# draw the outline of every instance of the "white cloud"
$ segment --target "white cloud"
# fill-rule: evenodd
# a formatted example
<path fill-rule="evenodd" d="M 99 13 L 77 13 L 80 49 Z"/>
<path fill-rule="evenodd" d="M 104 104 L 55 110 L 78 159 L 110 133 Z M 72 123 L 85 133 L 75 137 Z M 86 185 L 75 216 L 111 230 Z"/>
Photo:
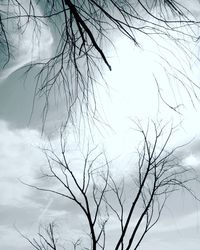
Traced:
<path fill-rule="evenodd" d="M 180 217 L 176 218 L 169 217 L 167 221 L 164 222 L 166 223 L 159 223 L 159 225 L 157 228 L 157 232 L 161 233 L 166 232 L 164 233 L 175 231 L 180 231 L 185 229 L 189 229 L 193 228 L 197 230 L 197 228 L 199 228 L 200 223 L 200 219 L 199 215 L 197 211 L 196 211 L 186 215 L 184 215 Z"/>
<path fill-rule="evenodd" d="M 158 78 L 162 81 L 162 85 L 165 89 L 169 102 L 173 97 L 172 92 L 168 95 L 167 78 L 163 76 L 164 72 L 156 61 L 158 57 L 149 52 L 136 50 L 130 51 L 130 42 L 124 41 L 119 41 L 117 49 L 121 62 L 113 61 L 113 71 L 109 76 L 112 100 L 100 90 L 101 98 L 97 102 L 102 103 L 102 108 L 105 112 L 110 126 L 114 129 L 114 133 L 110 131 L 104 138 L 97 136 L 97 129 L 93 127 L 94 135 L 94 144 L 103 144 L 109 155 L 108 159 L 134 151 L 139 139 L 130 128 L 133 124 L 129 119 L 131 117 L 154 118 L 161 114 L 166 120 L 174 118 L 174 114 L 162 106 L 162 113 L 157 107 L 158 102 L 154 79 L 151 73 L 156 71 Z M 18 130 L 10 130 L 6 123 L 0 122 L 0 143 L 1 147 L 0 156 L 1 161 L 0 164 L 1 179 L 0 183 L 1 197 L 0 201 L 2 205 L 14 205 L 19 206 L 19 204 L 25 202 L 24 197 L 28 195 L 30 191 L 17 180 L 17 178 L 32 178 L 40 165 L 44 164 L 44 159 L 42 153 L 34 147 L 37 143 L 39 145 L 44 142 L 37 131 L 28 129 Z M 32 37 L 34 25 L 31 21 L 24 32 L 21 36 L 14 31 L 10 38 L 19 50 L 14 52 L 15 58 L 15 62 L 11 62 L 4 71 L 1 79 L 5 78 L 24 65 L 31 61 L 36 61 L 40 59 L 45 59 L 51 49 L 53 40 L 52 35 L 45 25 L 41 25 L 40 43 L 37 43 L 36 37 Z M 188 132 L 188 136 L 199 131 L 199 127 L 197 115 L 189 109 L 185 110 L 183 127 L 186 133 L 180 133 L 173 139 L 177 144 Z M 177 219 L 178 228 L 181 230 L 190 227 L 194 227 L 196 222 L 196 216 L 194 213 Z M 169 225 L 169 220 L 161 229 L 159 226 L 159 232 L 163 231 L 167 233 L 177 230 L 176 224 Z M 117 163 L 117 171 L 121 170 L 124 166 L 128 167 L 128 161 L 126 156 L 126 157 Z M 196 166 L 198 159 L 191 155 L 186 158 L 186 162 Z M 49 214 L 48 211 L 51 201 L 49 201 L 38 219 Z M 164 55 L 170 59 L 172 64 L 177 66 L 177 60 L 171 55 L 165 53 Z M 178 101 L 187 99 L 185 93 L 182 93 Z M 54 141 L 55 147 L 58 148 L 59 142 L 56 137 Z M 173 48 L 174 52 L 183 57 L 180 51 Z M 80 156 L 75 153 L 72 157 L 75 160 Z M 149 47 L 148 40 L 148 50 L 156 49 L 154 47 Z M 79 160 L 75 162 L 78 167 Z M 196 67 L 193 68 L 196 74 Z M 22 0 L 25 5 L 26 1 Z M 15 25 L 10 29 L 14 29 Z M 40 13 L 39 9 L 36 10 Z"/>
<path fill-rule="evenodd" d="M 194 155 L 192 154 L 191 154 L 184 159 L 184 164 L 190 166 L 195 167 L 199 167 L 200 165 L 200 159 Z"/>
<path fill-rule="evenodd" d="M 37 170 L 40 165 L 44 163 L 44 158 L 41 152 L 36 146 L 37 143 L 40 144 L 43 142 L 40 135 L 37 131 L 27 129 L 21 130 L 11 130 L 4 121 L 0 121 L 0 146 L 1 144 L 0 156 L 1 160 L 0 165 L 0 180 L 1 199 L 0 203 L 3 205 L 19 205 L 23 200 L 24 196 L 29 192 L 27 188 L 21 183 L 20 184 L 19 178 L 25 178 L 32 179 L 36 170 Z"/>

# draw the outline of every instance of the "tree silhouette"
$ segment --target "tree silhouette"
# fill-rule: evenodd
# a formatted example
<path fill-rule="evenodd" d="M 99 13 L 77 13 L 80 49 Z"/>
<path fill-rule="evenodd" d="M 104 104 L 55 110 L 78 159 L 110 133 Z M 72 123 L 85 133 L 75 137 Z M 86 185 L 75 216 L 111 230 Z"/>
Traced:
<path fill-rule="evenodd" d="M 95 110 L 90 106 L 89 98 L 93 97 L 95 100 L 94 83 L 99 80 L 99 76 L 103 77 L 104 69 L 101 67 L 104 65 L 110 70 L 109 54 L 106 47 L 112 45 L 113 36 L 121 35 L 130 39 L 134 45 L 139 46 L 140 44 L 137 38 L 138 34 L 141 33 L 156 40 L 155 34 L 169 39 L 182 48 L 184 52 L 190 56 L 194 56 L 192 51 L 184 46 L 184 41 L 194 42 L 198 42 L 199 36 L 199 23 L 193 15 L 187 2 L 181 2 L 173 0 L 153 0 L 149 1 L 145 0 L 110 0 L 106 1 L 102 0 L 95 1 L 91 0 L 80 1 L 76 0 L 51 0 L 27 1 L 12 0 L 8 1 L 1 1 L 0 6 L 0 33 L 1 49 L 5 55 L 4 68 L 12 56 L 12 42 L 10 41 L 9 28 L 10 22 L 16 22 L 18 31 L 21 35 L 30 24 L 34 26 L 33 32 L 35 32 L 39 43 L 40 41 L 40 35 L 43 31 L 41 26 L 45 25 L 49 27 L 54 35 L 54 50 L 52 55 L 47 56 L 46 60 L 32 61 L 27 64 L 27 72 L 39 65 L 36 87 L 36 95 L 44 95 L 46 100 L 43 112 L 45 121 L 49 105 L 49 96 L 55 91 L 65 96 L 66 109 L 68 110 L 68 119 L 73 115 L 73 109 L 74 105 L 78 104 L 81 111 L 85 103 L 86 110 Z M 190 84 L 184 84 L 183 80 L 179 79 L 189 96 L 193 96 L 195 99 L 195 94 L 199 86 L 190 80 Z M 183 78 L 185 72 L 181 70 L 180 74 Z M 160 90 L 158 94 L 162 97 Z"/>
<path fill-rule="evenodd" d="M 6 68 L 11 59 L 15 60 L 13 53 L 16 49 L 11 38 L 11 24 L 15 23 L 15 28 L 21 37 L 29 26 L 33 27 L 32 31 L 33 43 L 39 43 L 42 35 L 44 26 L 51 30 L 54 38 L 54 47 L 46 58 L 34 58 L 24 65 L 27 73 L 33 69 L 37 69 L 36 79 L 35 96 L 44 96 L 46 100 L 43 111 L 43 123 L 45 123 L 50 102 L 49 98 L 56 93 L 65 99 L 67 114 L 65 122 L 72 118 L 77 105 L 82 112 L 94 113 L 96 109 L 95 104 L 95 85 L 100 77 L 104 79 L 105 68 L 112 69 L 109 58 L 108 46 L 114 46 L 113 37 L 121 36 L 130 39 L 134 46 L 141 46 L 137 34 L 141 34 L 153 40 L 157 43 L 156 36 L 169 39 L 180 48 L 189 58 L 196 55 L 189 48 L 185 46 L 185 42 L 199 43 L 199 22 L 190 10 L 188 3 L 171 0 L 105 0 L 39 0 L 35 1 L 31 0 L 2 0 L 0 4 L 0 51 L 3 56 L 2 68 Z M 38 190 L 51 193 L 63 199 L 67 199 L 77 206 L 87 222 L 86 233 L 83 243 L 79 238 L 71 244 L 73 249 L 108 249 L 107 236 L 111 218 L 115 217 L 117 233 L 112 248 L 116 250 L 138 249 L 148 231 L 158 222 L 169 195 L 183 188 L 196 198 L 188 184 L 196 179 L 193 170 L 181 164 L 181 161 L 176 154 L 179 147 L 168 151 L 166 148 L 173 131 L 173 127 L 163 141 L 165 126 L 154 126 L 154 141 L 149 140 L 148 130 L 143 130 L 139 123 L 138 129 L 142 136 L 142 143 L 138 150 L 138 164 L 131 167 L 134 178 L 116 180 L 112 173 L 111 168 L 112 163 L 101 153 L 95 155 L 96 149 L 89 149 L 83 158 L 81 177 L 77 176 L 72 163 L 68 161 L 66 143 L 62 133 L 60 146 L 61 156 L 56 154 L 53 149 L 44 149 L 48 164 L 48 172 L 44 173 L 43 177 L 53 179 L 61 187 L 62 191 L 53 188 L 48 188 L 26 184 Z M 30 239 L 24 236 L 36 250 L 41 250 L 67 248 L 60 245 L 61 240 L 56 236 L 54 223 L 50 223 L 38 233 L 38 238 Z M 200 86 L 192 81 L 185 72 L 175 68 L 174 78 L 181 84 L 193 103 L 193 98 L 200 100 L 196 92 Z M 158 93 L 162 100 L 173 109 L 164 99 L 160 90 L 159 83 L 155 77 L 158 88 Z M 85 246 L 84 240 L 90 241 L 90 245 Z M 188 80 L 187 84 L 183 81 L 183 76 Z M 127 190 L 131 198 L 126 199 Z M 162 58 L 169 64 L 168 59 Z"/>
<path fill-rule="evenodd" d="M 86 221 L 86 226 L 84 226 L 86 232 L 85 239 L 90 240 L 90 245 L 84 246 L 84 240 L 79 238 L 71 246 L 79 249 L 112 249 L 119 250 L 138 249 L 145 236 L 159 220 L 168 198 L 171 194 L 180 190 L 186 190 L 196 199 L 196 197 L 190 188 L 190 184 L 197 179 L 195 171 L 191 168 L 182 164 L 177 153 L 181 146 L 171 150 L 167 150 L 168 143 L 173 133 L 174 128 L 170 128 L 167 135 L 167 127 L 153 123 L 153 127 L 151 126 L 145 130 L 138 123 L 138 130 L 142 137 L 142 142 L 137 151 L 138 159 L 137 164 L 131 167 L 132 178 L 128 179 L 128 177 L 120 173 L 122 177 L 116 180 L 111 170 L 111 163 L 106 158 L 105 154 L 96 154 L 96 149 L 88 150 L 83 160 L 82 171 L 77 175 L 76 169 L 68 159 L 68 155 L 66 147 L 66 142 L 61 133 L 61 157 L 56 154 L 53 148 L 44 150 L 48 163 L 48 171 L 42 173 L 42 178 L 54 179 L 57 184 L 56 188 L 48 188 L 25 184 L 42 192 L 50 192 L 62 199 L 67 199 L 78 207 L 81 214 Z M 39 232 L 38 237 L 31 240 L 24 236 L 31 244 L 36 249 L 68 249 L 65 245 L 61 246 L 61 240 L 54 231 L 54 223 L 50 223 L 42 232 Z M 116 230 L 114 240 L 112 247 L 108 246 L 109 238 L 108 240 L 109 227 L 113 222 L 114 217 Z M 154 129 L 154 140 L 149 140 L 150 127 Z"/>

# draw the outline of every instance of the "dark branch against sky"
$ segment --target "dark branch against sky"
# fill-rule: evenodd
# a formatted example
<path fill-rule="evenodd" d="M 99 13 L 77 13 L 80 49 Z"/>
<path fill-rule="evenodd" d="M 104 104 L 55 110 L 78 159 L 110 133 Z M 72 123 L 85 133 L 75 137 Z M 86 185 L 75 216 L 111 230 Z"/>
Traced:
<path fill-rule="evenodd" d="M 195 228 L 195 211 L 193 202 L 198 200 L 194 192 L 198 187 L 194 183 L 199 172 L 198 168 L 199 160 L 198 156 L 199 146 L 198 135 L 196 141 L 196 150 L 187 143 L 184 150 L 176 145 L 183 142 L 195 133 L 199 135 L 199 127 L 194 110 L 199 104 L 199 38 L 198 1 L 183 1 L 167 0 L 163 1 L 99 0 L 58 0 L 40 1 L 12 0 L 8 2 L 3 0 L 0 4 L 0 52 L 1 56 L 0 95 L 0 139 L 2 147 L 1 166 L 3 181 L 0 185 L 6 191 L 2 196 L 2 201 L 4 224 L 1 228 L 3 237 L 2 246 L 7 249 L 13 248 L 13 241 L 23 249 L 24 244 L 13 234 L 13 221 L 18 219 L 21 228 L 30 231 L 30 237 L 23 235 L 35 249 L 57 249 L 61 243 L 61 238 L 53 221 L 55 217 L 65 232 L 69 232 L 67 240 L 72 249 L 80 249 L 84 245 L 94 250 L 110 248 L 107 237 L 112 237 L 113 249 L 136 249 L 143 243 L 146 235 L 160 219 L 161 214 L 164 210 L 164 226 L 157 227 L 150 236 L 164 240 L 166 248 L 173 245 L 176 240 L 168 231 L 176 231 L 175 226 L 170 227 L 167 221 L 169 217 L 165 209 L 165 203 L 170 195 L 179 189 L 185 190 L 187 198 L 192 201 L 186 213 L 181 216 L 175 213 L 182 228 L 190 228 L 189 218 L 193 221 L 191 228 Z M 172 133 L 172 125 L 167 134 L 159 119 L 172 120 L 176 124 L 182 122 L 182 127 L 174 126 L 178 131 L 177 135 Z M 140 139 L 137 133 L 132 133 L 136 116 L 138 120 L 136 128 L 142 136 L 137 153 L 133 153 Z M 33 230 L 39 222 L 48 225 L 39 229 L 37 239 L 32 237 Z M 173 197 L 180 197 L 175 194 L 169 200 L 169 206 L 176 210 L 179 204 L 173 205 Z M 171 243 L 163 239 L 162 230 L 170 235 Z M 37 148 L 39 144 L 45 154 L 46 161 Z M 150 238 L 150 249 L 156 249 Z M 8 214 L 12 214 L 12 221 L 8 219 Z M 183 138 L 181 128 L 186 130 Z M 9 231 L 13 240 L 8 240 Z M 72 229 L 71 235 L 66 224 Z M 103 114 L 108 119 L 100 119 Z M 97 156 L 92 155 L 97 149 Z M 198 245 L 194 243 L 193 250 Z M 151 117 L 155 122 L 150 123 Z M 185 218 L 186 224 L 181 223 Z M 143 127 L 142 122 L 148 124 Z M 186 121 L 185 117 L 192 120 Z"/>

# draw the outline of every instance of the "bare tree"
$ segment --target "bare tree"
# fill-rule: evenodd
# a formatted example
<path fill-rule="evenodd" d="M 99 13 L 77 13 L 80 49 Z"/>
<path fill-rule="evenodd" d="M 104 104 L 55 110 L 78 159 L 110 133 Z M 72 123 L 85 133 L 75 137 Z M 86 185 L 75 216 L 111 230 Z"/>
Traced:
<path fill-rule="evenodd" d="M 127 250 L 132 249 L 136 250 L 142 243 L 145 236 L 149 231 L 159 220 L 168 198 L 173 193 L 183 189 L 190 193 L 196 199 L 197 199 L 190 187 L 190 183 L 197 179 L 195 171 L 188 166 L 184 166 L 178 156 L 178 147 L 171 150 L 167 150 L 167 146 L 174 130 L 172 127 L 166 134 L 167 128 L 165 126 L 153 124 L 154 132 L 154 139 L 150 141 L 149 126 L 145 131 L 138 123 L 138 130 L 142 136 L 142 142 L 138 149 L 138 161 L 136 165 L 131 166 L 131 178 L 120 173 L 121 178 L 116 179 L 111 170 L 111 163 L 106 159 L 105 154 L 95 154 L 96 149 L 88 150 L 84 157 L 84 161 L 81 172 L 77 173 L 71 162 L 69 164 L 65 141 L 61 134 L 61 157 L 58 156 L 53 149 L 45 149 L 45 153 L 47 158 L 49 172 L 43 172 L 43 177 L 53 179 L 61 186 L 58 191 L 58 185 L 54 188 L 48 188 L 25 184 L 43 192 L 51 192 L 62 199 L 66 199 L 70 201 L 78 207 L 80 212 L 85 219 L 87 227 L 86 232 L 86 238 L 90 238 L 90 245 L 86 246 L 81 244 L 80 238 L 73 245 L 74 249 L 80 245 L 81 249 L 104 249 Z M 43 233 L 39 233 L 39 239 L 28 240 L 35 249 L 60 249 L 57 243 L 60 239 L 54 238 L 53 228 L 50 223 Z M 108 241 L 109 229 L 114 220 L 115 227 L 115 235 L 113 244 L 109 246 Z"/>
<path fill-rule="evenodd" d="M 104 64 L 111 70 L 111 66 L 109 62 L 109 54 L 105 47 L 112 44 L 112 37 L 116 34 L 120 34 L 132 40 L 134 45 L 140 45 L 137 37 L 138 33 L 142 33 L 156 41 L 156 35 L 169 38 L 181 47 L 186 55 L 190 56 L 194 53 L 190 49 L 185 47 L 184 41 L 193 42 L 198 42 L 199 38 L 199 22 L 193 15 L 187 2 L 171 0 L 152 1 L 142 0 L 110 0 L 106 1 L 102 0 L 95 1 L 91 0 L 80 1 L 76 0 L 42 0 L 36 1 L 11 0 L 0 2 L 0 34 L 1 48 L 5 56 L 4 67 L 7 63 L 12 55 L 12 43 L 9 38 L 9 22 L 15 22 L 19 33 L 22 34 L 30 23 L 34 26 L 33 32 L 37 32 L 38 42 L 40 42 L 41 25 L 43 24 L 50 27 L 55 36 L 55 49 L 53 55 L 43 61 L 31 61 L 27 67 L 27 72 L 36 66 L 40 67 L 38 74 L 37 73 L 36 95 L 44 95 L 46 100 L 43 112 L 45 121 L 49 105 L 49 96 L 55 91 L 65 97 L 65 101 L 68 112 L 68 118 L 72 116 L 74 104 L 79 104 L 79 109 L 83 110 L 83 104 L 86 104 L 86 109 L 94 114 L 95 107 L 91 107 L 89 99 L 92 95 L 95 100 L 95 95 L 93 87 L 95 82 L 99 79 L 99 75 L 103 78 L 103 70 L 101 66 Z M 189 84 L 181 83 L 191 97 L 195 98 L 195 94 L 199 87 L 196 83 L 189 81 Z M 178 72 L 183 76 L 185 72 Z M 42 12 L 36 11 L 42 8 Z M 162 97 L 160 90 L 158 94 Z M 174 77 L 178 77 L 174 72 Z"/>
<path fill-rule="evenodd" d="M 34 248 L 38 250 L 42 250 L 42 249 L 46 250 L 51 249 L 56 250 L 60 244 L 59 244 L 58 240 L 55 235 L 55 225 L 52 221 L 52 223 L 49 223 L 47 227 L 40 228 L 38 233 L 39 239 L 39 241 L 36 239 L 31 240 L 20 232 L 17 228 L 17 230 L 21 235 L 23 237 L 30 243 L 33 247 Z M 45 235 L 44 233 L 45 231 Z"/>

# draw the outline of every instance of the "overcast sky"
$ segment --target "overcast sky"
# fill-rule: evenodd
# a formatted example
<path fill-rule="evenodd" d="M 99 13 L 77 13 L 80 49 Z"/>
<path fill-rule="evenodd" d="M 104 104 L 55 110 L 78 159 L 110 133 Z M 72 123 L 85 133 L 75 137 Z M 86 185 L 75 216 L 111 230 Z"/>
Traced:
<path fill-rule="evenodd" d="M 172 147 L 191 141 L 181 152 L 184 163 L 193 166 L 199 172 L 200 155 L 200 121 L 199 116 L 200 106 L 193 96 L 194 103 L 191 102 L 190 97 L 180 83 L 179 78 L 189 84 L 187 76 L 199 84 L 200 74 L 199 62 L 194 57 L 186 56 L 181 48 L 168 40 L 157 36 L 156 41 L 160 46 L 150 39 L 138 33 L 138 39 L 141 44 L 141 48 L 136 47 L 129 41 L 120 36 L 114 40 L 116 51 L 108 48 L 109 61 L 113 69 L 111 73 L 105 70 L 104 74 L 108 84 L 105 88 L 104 82 L 95 88 L 97 106 L 101 116 L 101 120 L 90 127 L 82 122 L 80 126 L 80 138 L 73 134 L 75 129 L 69 125 L 67 132 L 69 136 L 69 149 L 75 152 L 80 146 L 84 147 L 85 141 L 90 140 L 91 144 L 97 145 L 105 150 L 109 159 L 115 159 L 115 173 L 131 174 L 129 163 L 135 159 L 133 155 L 140 139 L 135 129 L 133 120 L 138 119 L 145 125 L 149 120 L 169 122 L 179 126 L 168 147 Z M 39 44 L 34 42 L 33 31 L 33 25 L 31 21 L 21 38 L 16 31 L 16 23 L 12 23 L 10 38 L 18 49 L 13 51 L 14 56 L 6 67 L 1 71 L 0 78 L 0 187 L 1 192 L 0 207 L 0 249 L 13 250 L 28 250 L 33 248 L 19 235 L 15 228 L 16 227 L 26 234 L 33 235 L 37 232 L 37 228 L 40 223 L 56 219 L 61 225 L 68 224 L 67 233 L 72 238 L 81 232 L 76 227 L 76 223 L 72 223 L 70 218 L 79 216 L 79 212 L 69 203 L 48 194 L 40 193 L 23 185 L 18 179 L 36 183 L 40 168 L 46 165 L 46 161 L 44 155 L 38 147 L 47 145 L 49 136 L 54 146 L 60 145 L 58 131 L 64 112 L 62 102 L 56 107 L 52 104 L 48 114 L 44 134 L 41 133 L 42 125 L 42 115 L 43 99 L 37 100 L 31 117 L 35 85 L 34 70 L 25 79 L 23 66 L 32 61 L 38 61 L 50 55 L 54 45 L 54 36 L 48 26 L 43 25 Z M 145 239 L 141 249 L 156 250 L 198 250 L 200 243 L 200 225 L 199 204 L 186 194 L 182 193 L 171 198 L 168 203 L 161 220 Z M 158 97 L 157 87 L 155 79 L 160 83 L 160 90 L 167 103 L 173 107 L 177 107 L 176 113 Z M 190 46 L 190 50 L 198 57 L 199 53 L 199 44 L 190 44 L 186 43 L 185 46 Z M 200 16 L 196 10 L 198 1 L 193 1 L 191 8 L 196 16 Z M 179 69 L 187 75 L 178 75 L 173 68 Z M 173 79 L 170 73 L 177 74 L 177 79 Z M 114 234 L 110 233 L 110 239 L 114 238 Z M 71 236 L 69 232 L 70 229 L 74 230 Z M 37 9 L 39 15 L 43 10 Z M 195 185 L 193 190 L 198 191 Z M 196 88 L 196 93 L 200 94 Z"/>

